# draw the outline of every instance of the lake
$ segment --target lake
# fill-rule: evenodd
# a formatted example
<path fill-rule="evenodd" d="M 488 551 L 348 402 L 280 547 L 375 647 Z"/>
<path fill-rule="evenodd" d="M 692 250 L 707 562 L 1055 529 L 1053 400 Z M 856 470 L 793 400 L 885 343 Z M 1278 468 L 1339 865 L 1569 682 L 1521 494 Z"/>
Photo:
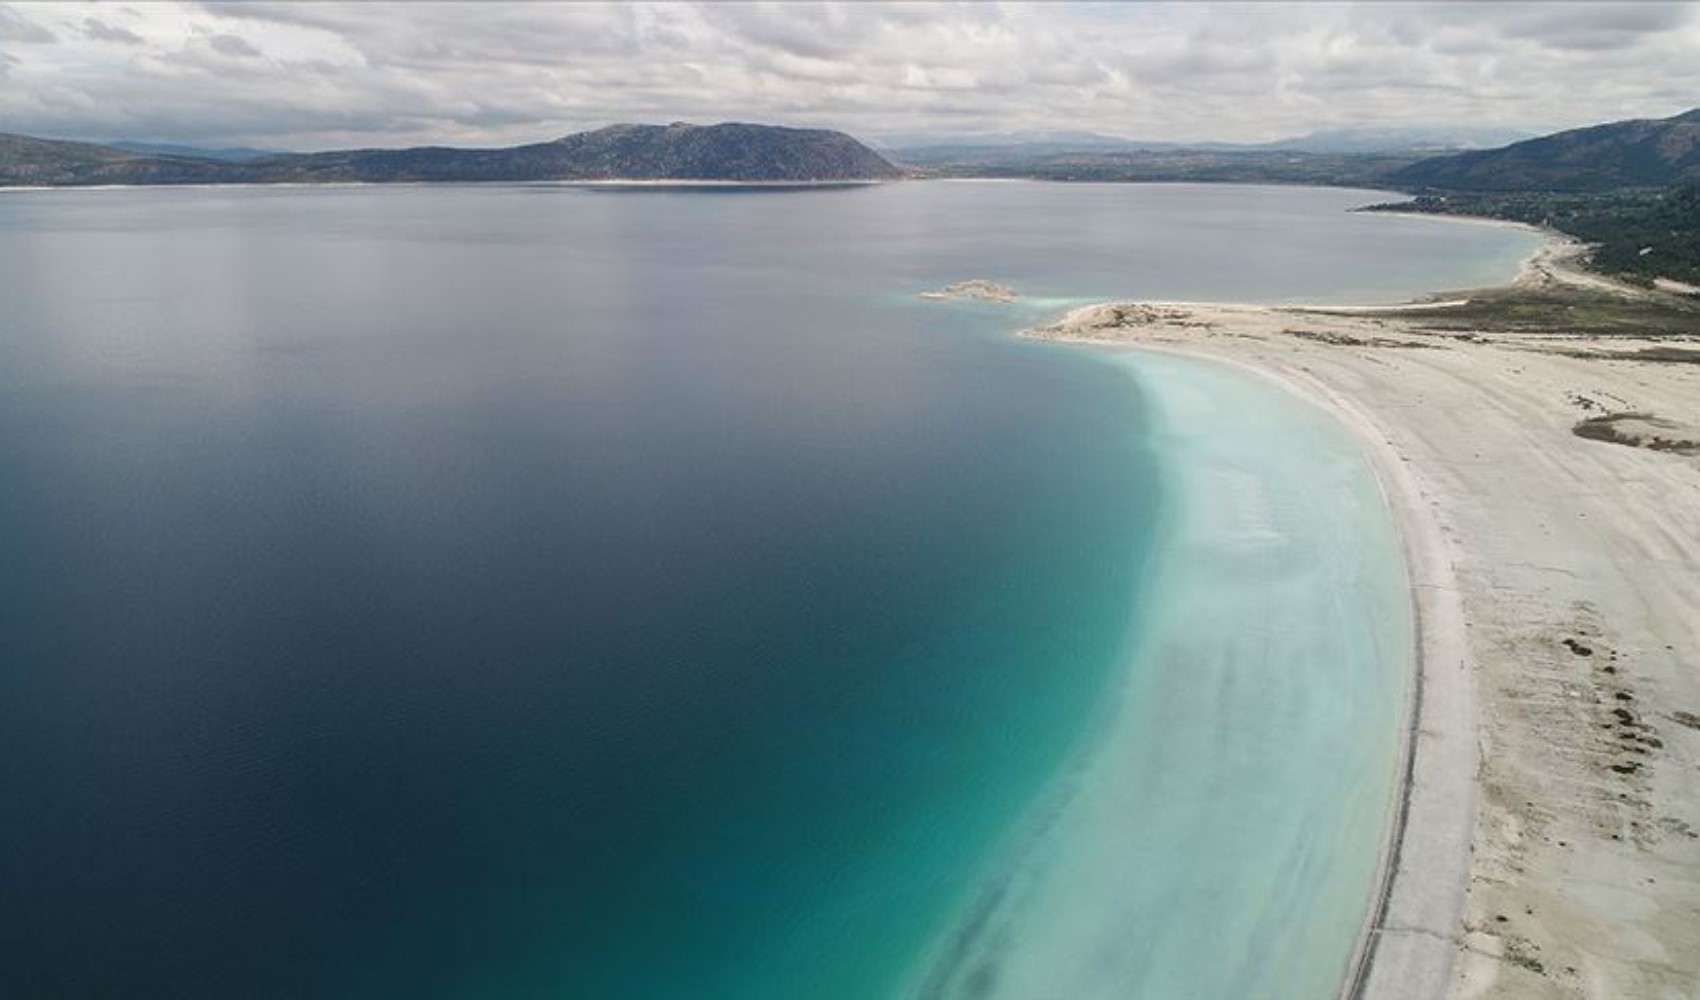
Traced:
<path fill-rule="evenodd" d="M 1119 984 L 1137 996 L 1203 995 L 1244 980 L 1183 978 L 1213 948 L 1270 971 L 1269 996 L 1301 995 L 1337 974 L 1382 829 L 1354 826 L 1386 800 L 1402 685 L 1397 547 L 1349 438 L 1301 404 L 1214 367 L 1022 341 L 1017 329 L 1096 297 L 1363 303 L 1506 280 L 1537 243 L 1524 231 L 1346 212 L 1384 194 L 1326 189 L 914 182 L 828 190 L 622 189 L 546 186 L 0 191 L 0 804 L 0 990 L 11 996 L 868 997 L 906 991 L 971 992 L 990 981 L 975 918 L 1014 937 L 998 979 L 1008 990 L 1090 960 L 1047 945 L 1045 913 L 1081 921 L 1086 936 L 1116 925 L 1069 892 L 1122 830 L 1142 851 L 1134 871 L 1104 877 L 1122 911 L 1211 889 L 1212 906 L 1137 913 Z M 1367 579 L 1279 647 L 1312 666 L 1280 685 L 1294 739 L 1267 739 L 1268 674 L 1225 697 L 1195 695 L 1244 681 L 1258 601 L 1282 586 L 1313 602 Z M 1192 836 L 1251 786 L 1272 809 L 1366 738 L 1354 785 L 1244 835 Z M 1271 555 L 1225 529 L 1239 514 L 1210 506 L 1226 476 L 1252 492 L 1287 543 Z M 1173 732 L 1245 734 L 1231 753 L 1189 752 L 1185 771 L 1151 747 L 1158 724 Z M 1014 285 L 1017 304 L 923 302 L 916 293 L 967 277 Z M 1270 934 L 1320 894 L 1331 908 L 1290 959 L 1269 960 Z M 1292 850 L 1308 859 L 1296 885 L 1269 885 Z M 1325 849 L 1295 841 L 1335 805 Z M 1105 804 L 1090 788 L 1137 787 L 1140 801 Z M 996 892 L 1018 882 L 1025 909 Z"/>

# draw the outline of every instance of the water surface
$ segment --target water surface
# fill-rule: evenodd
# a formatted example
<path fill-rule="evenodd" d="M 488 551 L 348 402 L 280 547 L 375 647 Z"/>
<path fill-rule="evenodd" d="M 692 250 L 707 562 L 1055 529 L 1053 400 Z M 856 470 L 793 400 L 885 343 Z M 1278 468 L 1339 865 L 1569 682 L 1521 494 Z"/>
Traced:
<path fill-rule="evenodd" d="M 1519 232 L 1344 213 L 1374 193 L 1292 189 L 920 184 L 828 191 L 603 191 L 549 186 L 16 192 L 0 195 L 0 795 L 0 976 L 7 996 L 868 996 L 891 992 L 925 966 L 1037 806 L 1082 752 L 1160 607 L 1158 510 L 1177 489 L 1153 386 L 1094 352 L 1011 340 L 1010 330 L 1069 301 L 1113 295 L 1200 299 L 1378 300 L 1502 278 L 1533 241 Z M 1033 298 L 1016 307 L 922 303 L 913 293 L 967 276 L 1007 281 Z"/>

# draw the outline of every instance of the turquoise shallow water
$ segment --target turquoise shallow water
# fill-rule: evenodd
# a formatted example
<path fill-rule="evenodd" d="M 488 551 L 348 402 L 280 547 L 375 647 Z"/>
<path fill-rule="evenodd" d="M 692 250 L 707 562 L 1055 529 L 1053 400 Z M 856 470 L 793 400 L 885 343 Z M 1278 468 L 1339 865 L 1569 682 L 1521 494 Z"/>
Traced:
<path fill-rule="evenodd" d="M 1410 667 L 1412 624 L 1401 553 L 1374 476 L 1354 436 L 1322 410 L 1267 379 L 1222 364 L 1160 354 L 1127 353 L 1119 357 L 1150 402 L 1150 431 L 1165 487 L 1139 642 L 1077 757 L 1005 854 L 960 932 L 943 945 L 921 991 L 930 995 L 992 997 L 1329 997 L 1337 992 L 1369 899 L 1390 806 Z"/>
<path fill-rule="evenodd" d="M 1092 297 L 1383 299 L 1503 277 L 1534 242 L 1523 233 L 1344 213 L 1375 193 L 1256 188 L 910 184 L 833 192 L 611 192 L 542 187 L 40 192 L 0 194 L 0 700 L 0 992 L 8 996 L 869 997 L 936 984 L 1206 996 L 1293 995 L 1335 975 L 1379 830 L 1386 723 L 1399 694 L 1396 614 L 1383 608 L 1386 536 L 1358 461 L 1329 420 L 1241 376 L 1182 363 L 1013 340 L 1014 329 Z M 973 275 L 1012 282 L 1029 297 L 1015 307 L 921 302 L 915 292 Z M 1180 979 L 1208 949 L 1207 979 Z"/>

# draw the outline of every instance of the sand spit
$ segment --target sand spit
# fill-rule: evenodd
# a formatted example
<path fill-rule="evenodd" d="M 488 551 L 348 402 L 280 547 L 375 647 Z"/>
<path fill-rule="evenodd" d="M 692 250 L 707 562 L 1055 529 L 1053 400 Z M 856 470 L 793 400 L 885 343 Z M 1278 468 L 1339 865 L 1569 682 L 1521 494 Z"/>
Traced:
<path fill-rule="evenodd" d="M 933 300 L 974 299 L 1004 303 L 1014 302 L 1017 296 L 1013 289 L 1005 285 L 985 279 L 971 279 L 950 283 L 938 289 L 919 293 L 919 298 Z"/>
<path fill-rule="evenodd" d="M 1516 286 L 1383 310 L 1119 302 L 1083 307 L 1029 337 L 1174 350 L 1258 368 L 1331 404 L 1368 443 L 1405 539 L 1419 615 L 1421 668 L 1405 806 L 1388 859 L 1391 873 L 1363 944 L 1367 959 L 1346 992 L 1373 998 L 1690 997 L 1700 985 L 1700 462 L 1686 447 L 1659 447 L 1700 425 L 1700 369 L 1681 342 L 1700 343 L 1700 311 L 1672 296 L 1629 289 L 1572 267 L 1582 247 L 1555 239 L 1527 265 Z"/>

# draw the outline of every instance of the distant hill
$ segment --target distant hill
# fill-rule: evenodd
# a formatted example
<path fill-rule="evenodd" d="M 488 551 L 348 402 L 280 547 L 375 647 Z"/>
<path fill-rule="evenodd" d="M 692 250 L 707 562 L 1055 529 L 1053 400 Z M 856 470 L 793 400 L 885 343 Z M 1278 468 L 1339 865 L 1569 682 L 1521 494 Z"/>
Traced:
<path fill-rule="evenodd" d="M 1439 153 L 1500 147 L 1529 137 L 1529 133 L 1497 128 L 1466 126 L 1439 126 L 1435 127 L 1371 127 L 1318 131 L 1302 136 L 1267 143 L 1258 148 L 1318 153 L 1351 154 Z"/>
<path fill-rule="evenodd" d="M 1632 120 L 1572 130 L 1495 149 L 1427 159 L 1392 173 L 1388 181 L 1406 187 L 1479 192 L 1541 191 L 1586 192 L 1631 187 L 1664 187 L 1700 179 L 1700 108 L 1671 118 L 1654 120 Z"/>
<path fill-rule="evenodd" d="M 129 153 L 147 156 L 183 157 L 238 162 L 243 162 L 266 157 L 279 155 L 284 151 L 258 149 L 243 147 L 204 147 L 174 144 L 131 141 L 115 141 L 103 144 L 107 147 Z"/>
<path fill-rule="evenodd" d="M 734 123 L 704 126 L 677 123 L 668 126 L 618 125 L 538 144 L 496 149 L 434 147 L 276 155 L 236 162 L 205 157 L 137 153 L 103 146 L 0 135 L 0 184 L 28 185 L 156 184 L 177 183 L 451 182 L 581 180 L 675 180 L 759 182 L 883 181 L 903 174 L 880 154 L 841 132 Z"/>
<path fill-rule="evenodd" d="M 1314 171 L 1302 166 L 1302 157 L 1322 162 L 1343 162 L 1346 157 L 1375 157 L 1374 167 L 1401 166 L 1438 153 L 1498 146 L 1527 136 L 1501 129 L 1468 126 L 1424 127 L 1343 128 L 1261 143 L 1153 141 L 1088 133 L 1006 133 L 888 144 L 892 158 L 911 166 L 957 173 L 978 170 L 1051 174 L 1057 164 L 1100 159 L 1100 166 L 1117 158 L 1138 167 L 1123 172 L 1126 179 L 1168 178 L 1169 166 L 1192 161 L 1234 165 L 1231 170 L 1211 168 L 1217 174 L 1285 181 L 1300 177 L 1351 177 L 1355 184 L 1370 176 L 1368 158 L 1347 171 Z"/>
<path fill-rule="evenodd" d="M 133 154 L 93 144 L 38 139 L 26 136 L 0 133 L 0 182 L 16 185 L 45 185 L 73 183 L 80 172 L 100 169 L 106 165 L 124 163 L 134 158 Z"/>
<path fill-rule="evenodd" d="M 669 126 L 617 125 L 538 144 L 490 150 L 429 147 L 400 150 L 368 150 L 282 156 L 254 161 L 243 166 L 259 180 L 333 181 L 709 180 L 714 181 L 829 181 L 893 179 L 902 173 L 876 152 L 842 132 L 732 123 L 706 126 L 677 123 Z"/>
<path fill-rule="evenodd" d="M 1043 148 L 1013 147 L 974 147 L 959 149 L 936 147 L 927 151 L 904 150 L 894 153 L 921 177 L 1023 178 L 1058 181 L 1116 182 L 1175 182 L 1326 185 L 1350 187 L 1383 187 L 1385 176 L 1420 159 L 1412 154 L 1330 154 L 1248 148 L 1181 148 L 1058 152 Z"/>
<path fill-rule="evenodd" d="M 1385 154 L 1434 153 L 1494 148 L 1531 137 L 1529 133 L 1499 128 L 1467 125 L 1359 127 L 1324 130 L 1272 141 L 1247 142 L 1150 140 L 1076 131 L 975 133 L 951 135 L 903 134 L 881 136 L 880 147 L 909 162 L 936 162 L 952 154 L 990 157 L 998 153 L 1043 155 L 1098 152 L 1214 152 L 1231 153 L 1298 152 L 1328 154 Z"/>
<path fill-rule="evenodd" d="M 966 141 L 928 145 L 893 147 L 887 152 L 896 162 L 915 167 L 939 167 L 962 168 L 984 167 L 1002 170 L 1024 168 L 1053 158 L 1092 156 L 1111 156 L 1153 152 L 1173 152 L 1181 147 L 1161 142 L 1143 143 L 1136 140 L 1116 140 L 1103 138 L 1093 141 L 1078 139 L 1011 139 L 1007 141 L 982 141 L 977 137 Z"/>
<path fill-rule="evenodd" d="M 874 145 L 881 150 L 906 150 L 948 148 L 1048 147 L 1067 150 L 1120 149 L 1145 146 L 1140 140 L 1079 130 L 1052 130 L 1042 131 L 964 132 L 942 133 L 923 132 L 883 133 L 875 137 Z M 1158 143 L 1163 146 L 1176 145 L 1172 143 Z"/>

